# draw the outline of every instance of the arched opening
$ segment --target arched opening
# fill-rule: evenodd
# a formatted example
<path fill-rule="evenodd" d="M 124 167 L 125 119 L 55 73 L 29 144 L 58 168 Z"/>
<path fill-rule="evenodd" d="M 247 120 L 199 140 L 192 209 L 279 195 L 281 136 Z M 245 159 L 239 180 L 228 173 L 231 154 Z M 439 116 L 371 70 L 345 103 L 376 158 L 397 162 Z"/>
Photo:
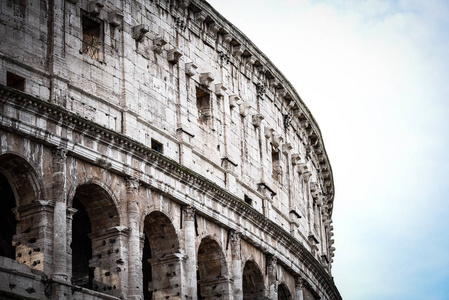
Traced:
<path fill-rule="evenodd" d="M 78 187 L 72 201 L 72 207 L 77 210 L 73 217 L 72 224 L 72 241 L 71 245 L 72 259 L 72 283 L 86 288 L 114 294 L 118 286 L 116 278 L 119 277 L 113 266 L 117 267 L 116 263 L 120 257 L 120 250 L 115 246 L 117 242 L 117 231 L 111 230 L 119 225 L 119 216 L 115 204 L 108 192 L 98 185 L 94 184 L 86 184 Z"/>
<path fill-rule="evenodd" d="M 152 282 L 152 270 L 150 262 L 148 260 L 152 259 L 151 249 L 147 235 L 145 234 L 144 240 L 143 255 L 142 261 L 143 261 L 142 267 L 143 277 L 143 290 L 144 300 L 152 300 L 153 298 L 153 293 L 149 288 L 149 283 Z"/>
<path fill-rule="evenodd" d="M 162 299 L 179 296 L 181 293 L 181 284 L 182 272 L 181 263 L 184 256 L 180 254 L 179 241 L 175 229 L 171 221 L 167 216 L 160 212 L 153 212 L 144 219 L 144 228 L 145 238 L 143 251 L 142 264 L 143 279 L 144 299 Z"/>
<path fill-rule="evenodd" d="M 263 275 L 258 266 L 254 261 L 246 261 L 243 272 L 243 300 L 255 300 L 262 299 L 265 295 L 265 291 L 264 280 Z"/>
<path fill-rule="evenodd" d="M 290 300 L 292 299 L 292 295 L 289 290 L 286 284 L 284 283 L 282 283 L 278 285 L 278 300 Z"/>
<path fill-rule="evenodd" d="M 0 193 L 1 197 L 0 204 L 0 256 L 7 257 L 15 260 L 15 249 L 12 243 L 13 237 L 16 233 L 16 228 L 17 222 L 14 214 L 12 210 L 16 205 L 13 191 L 6 177 L 0 172 Z"/>
<path fill-rule="evenodd" d="M 198 295 L 198 299 L 224 299 L 229 293 L 229 288 L 228 273 L 226 261 L 220 246 L 214 239 L 205 237 L 202 241 L 198 249 L 198 271 L 197 275 L 198 289 L 197 287 Z"/>
<path fill-rule="evenodd" d="M 73 217 L 72 226 L 72 242 L 71 246 L 72 250 L 72 283 L 76 285 L 91 289 L 93 288 L 93 270 L 89 267 L 89 263 L 92 258 L 92 243 L 89 237 L 89 235 L 92 231 L 91 223 L 87 212 L 84 206 L 76 196 L 73 200 L 73 206 L 77 211 Z"/>
<path fill-rule="evenodd" d="M 39 199 L 45 199 L 42 184 L 32 166 L 24 159 L 20 156 L 9 153 L 0 156 L 0 256 L 7 257 L 11 259 L 15 259 L 21 263 L 25 264 L 32 268 L 44 271 L 44 265 L 50 265 L 48 261 L 44 260 L 44 256 L 45 242 L 43 236 L 43 232 L 46 225 L 33 220 L 47 217 L 44 209 L 45 201 L 36 201 Z M 18 210 L 15 213 L 11 210 L 14 208 Z"/>

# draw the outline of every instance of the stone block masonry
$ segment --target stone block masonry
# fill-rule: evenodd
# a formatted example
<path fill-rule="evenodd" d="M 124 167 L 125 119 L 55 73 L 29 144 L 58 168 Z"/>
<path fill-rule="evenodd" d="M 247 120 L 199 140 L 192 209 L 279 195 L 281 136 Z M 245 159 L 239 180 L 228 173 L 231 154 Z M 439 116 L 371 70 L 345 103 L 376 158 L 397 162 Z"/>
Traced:
<path fill-rule="evenodd" d="M 151 1 L 71 0 L 23 1 L 10 0 L 0 3 L 0 187 L 2 194 L 0 213 L 0 299 L 248 299 L 342 299 L 331 276 L 334 247 L 332 218 L 334 191 L 332 172 L 318 125 L 295 89 L 263 53 L 241 32 L 203 0 L 157 0 Z"/>

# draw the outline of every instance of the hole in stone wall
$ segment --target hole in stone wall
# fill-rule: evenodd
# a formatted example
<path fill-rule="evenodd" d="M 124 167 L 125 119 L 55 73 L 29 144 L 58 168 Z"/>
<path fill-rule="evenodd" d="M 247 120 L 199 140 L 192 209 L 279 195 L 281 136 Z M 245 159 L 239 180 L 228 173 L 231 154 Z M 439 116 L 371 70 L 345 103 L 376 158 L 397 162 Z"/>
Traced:
<path fill-rule="evenodd" d="M 244 195 L 244 199 L 245 203 L 246 203 L 252 206 L 253 202 L 251 198 L 246 195 Z"/>
<path fill-rule="evenodd" d="M 92 244 L 88 234 L 91 233 L 91 223 L 86 209 L 76 196 L 73 201 L 73 207 L 78 211 L 73 215 L 72 228 L 72 242 L 71 246 L 72 250 L 72 283 L 79 286 L 91 289 L 93 281 L 93 268 L 89 268 L 89 262 L 92 257 Z"/>
<path fill-rule="evenodd" d="M 13 213 L 12 210 L 15 206 L 15 200 L 13 192 L 11 187 L 8 181 L 4 175 L 0 173 L 0 193 L 1 197 L 0 206 L 0 256 L 7 257 L 15 260 L 15 249 L 12 245 L 12 239 L 16 232 L 16 228 L 17 222 Z"/>
<path fill-rule="evenodd" d="M 204 124 L 208 125 L 210 124 L 211 116 L 211 108 L 210 93 L 202 89 L 197 87 L 196 90 L 196 95 L 197 103 L 196 101 L 198 112 L 198 121 L 200 124 Z"/>
<path fill-rule="evenodd" d="M 151 149 L 152 149 L 160 153 L 163 153 L 163 144 L 153 139 L 151 139 Z"/>
<path fill-rule="evenodd" d="M 25 78 L 10 72 L 7 72 L 7 86 L 8 86 L 21 91 L 25 91 Z"/>
<path fill-rule="evenodd" d="M 93 59 L 100 60 L 102 59 L 102 24 L 98 21 L 91 18 L 83 14 L 82 19 L 82 29 L 83 33 L 82 42 L 82 53 L 86 54 L 93 58 Z"/>
<path fill-rule="evenodd" d="M 280 182 L 282 179 L 282 169 L 280 165 L 280 156 L 279 152 L 278 152 L 273 149 L 272 150 L 272 178 L 277 181 Z"/>

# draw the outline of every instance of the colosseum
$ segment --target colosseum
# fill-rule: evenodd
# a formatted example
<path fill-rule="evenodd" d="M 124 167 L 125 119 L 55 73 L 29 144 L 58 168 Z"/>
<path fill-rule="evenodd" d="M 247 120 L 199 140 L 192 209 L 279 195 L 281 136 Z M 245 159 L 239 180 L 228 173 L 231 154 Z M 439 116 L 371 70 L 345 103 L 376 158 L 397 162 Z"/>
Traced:
<path fill-rule="evenodd" d="M 341 297 L 330 274 L 334 254 L 332 217 L 334 190 L 332 171 L 317 123 L 292 85 L 261 51 L 240 31 L 203 0 L 5 0 L 0 2 L 0 245 L 0 299 L 248 299 L 337 300 Z"/>

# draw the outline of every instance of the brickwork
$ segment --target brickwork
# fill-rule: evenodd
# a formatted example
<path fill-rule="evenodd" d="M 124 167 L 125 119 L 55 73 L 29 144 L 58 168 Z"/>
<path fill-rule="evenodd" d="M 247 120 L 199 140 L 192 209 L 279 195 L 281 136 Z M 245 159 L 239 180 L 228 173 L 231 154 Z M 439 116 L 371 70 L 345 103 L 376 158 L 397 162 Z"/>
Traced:
<path fill-rule="evenodd" d="M 80 0 L 25 1 L 7 0 L 0 4 L 0 154 L 1 189 L 9 192 L 8 201 L 14 205 L 14 215 L 3 213 L 2 218 L 16 218 L 6 224 L 13 227 L 0 242 L 12 245 L 16 253 L 0 258 L 0 297 L 14 296 L 40 299 L 341 299 L 331 277 L 332 258 L 334 254 L 332 226 L 333 188 L 332 172 L 317 123 L 295 90 L 264 54 L 243 34 L 202 0 L 144 1 Z"/>

